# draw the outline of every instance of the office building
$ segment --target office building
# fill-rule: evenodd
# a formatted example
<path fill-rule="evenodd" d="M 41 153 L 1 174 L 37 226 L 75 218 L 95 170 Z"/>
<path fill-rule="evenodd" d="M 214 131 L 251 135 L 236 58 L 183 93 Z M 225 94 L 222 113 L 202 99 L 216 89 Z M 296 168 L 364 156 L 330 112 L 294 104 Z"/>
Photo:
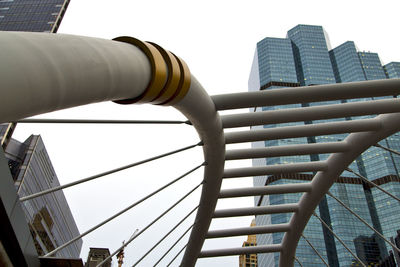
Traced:
<path fill-rule="evenodd" d="M 389 78 L 400 78 L 400 62 L 392 62 L 385 65 L 384 66 L 385 73 L 388 79 Z"/>
<path fill-rule="evenodd" d="M 380 262 L 378 266 L 381 267 L 395 267 L 400 266 L 400 253 L 393 249 L 389 251 L 389 256 L 388 256 Z M 400 230 L 398 230 L 397 233 L 398 234 L 394 237 L 390 237 L 390 241 L 398 248 L 400 248 Z"/>
<path fill-rule="evenodd" d="M 279 88 L 318 85 L 399 77 L 400 62 L 391 62 L 383 67 L 377 53 L 359 51 L 353 41 L 349 41 L 332 49 L 327 34 L 321 26 L 298 25 L 288 31 L 286 38 L 266 38 L 257 43 L 249 80 L 249 91 L 268 90 L 279 90 Z M 359 178 L 346 170 L 329 191 L 354 210 L 371 225 L 387 237 L 394 236 L 400 225 L 400 206 L 392 199 L 375 188 L 367 185 Z M 321 200 L 316 212 L 353 251 L 367 264 L 373 265 L 387 256 L 390 249 L 384 242 L 333 199 L 327 196 Z M 400 197 L 400 157 L 377 147 L 371 147 L 348 167 Z M 311 217 L 303 234 L 315 247 L 331 266 L 356 266 L 356 262 L 326 228 L 315 217 Z M 312 136 L 305 138 L 293 138 L 253 142 L 252 147 L 264 147 L 342 141 L 346 136 L 341 134 L 322 136 Z M 314 173 L 296 173 L 284 175 L 254 176 L 254 186 L 261 186 L 310 181 Z M 255 159 L 252 164 L 257 166 L 325 160 L 329 155 L 327 154 L 309 155 Z M 322 262 L 302 237 L 297 247 L 296 256 L 304 266 L 321 266 Z M 255 205 L 260 206 L 291 203 L 297 202 L 302 194 L 286 194 L 254 197 Z M 256 225 L 284 223 L 288 222 L 292 214 L 256 215 Z M 328 101 L 280 106 L 258 107 L 253 111 L 262 111 L 331 104 L 339 104 L 344 101 Z M 280 243 L 284 233 L 256 235 L 258 245 Z M 258 266 L 278 266 L 279 254 L 258 254 Z M 378 143 L 395 150 L 400 150 L 400 135 L 396 134 Z M 307 121 L 281 124 L 279 126 L 320 123 L 325 121 Z M 252 129 L 276 127 L 275 125 L 254 126 Z"/>
<path fill-rule="evenodd" d="M 75 237 L 79 235 L 79 231 L 65 197 L 62 191 L 52 193 L 23 202 L 22 207 L 25 213 L 25 217 L 32 235 L 38 255 L 44 255 Z M 13 179 L 15 188 L 21 198 L 22 197 L 61 185 L 51 163 L 50 159 L 40 135 L 31 135 L 26 141 L 22 143 L 12 138 L 9 142 L 5 152 Z M 62 258 L 79 258 L 83 240 L 79 240 L 56 253 L 54 256 Z"/>
<path fill-rule="evenodd" d="M 85 264 L 85 267 L 95 267 L 99 264 L 109 256 L 110 256 L 110 252 L 108 248 L 90 248 L 87 260 Z M 111 267 L 111 264 L 112 260 L 110 259 L 101 266 L 106 267 Z"/>
<path fill-rule="evenodd" d="M 257 267 L 257 254 L 242 254 L 244 255 L 239 255 L 239 267 Z M 243 243 L 242 247 L 257 246 L 256 235 L 248 235 L 247 241 L 243 242 Z M 253 227 L 256 225 L 255 220 L 253 219 L 250 226 Z"/>
<path fill-rule="evenodd" d="M 0 31 L 17 31 L 40 32 L 49 32 L 56 33 L 62 20 L 70 0 L 0 0 Z"/>

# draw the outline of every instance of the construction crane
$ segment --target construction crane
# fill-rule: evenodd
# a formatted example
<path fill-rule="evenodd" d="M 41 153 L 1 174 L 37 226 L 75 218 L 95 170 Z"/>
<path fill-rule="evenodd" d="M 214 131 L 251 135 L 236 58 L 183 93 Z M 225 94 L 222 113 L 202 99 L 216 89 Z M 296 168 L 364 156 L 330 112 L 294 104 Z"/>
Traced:
<path fill-rule="evenodd" d="M 122 249 L 121 249 L 116 256 L 118 260 L 118 267 L 122 267 L 124 255 L 124 247 L 123 245 Z M 137 233 L 138 233 L 139 229 L 136 229 L 134 233 L 132 235 L 128 240 L 132 239 Z M 122 243 L 124 245 L 125 239 Z"/>

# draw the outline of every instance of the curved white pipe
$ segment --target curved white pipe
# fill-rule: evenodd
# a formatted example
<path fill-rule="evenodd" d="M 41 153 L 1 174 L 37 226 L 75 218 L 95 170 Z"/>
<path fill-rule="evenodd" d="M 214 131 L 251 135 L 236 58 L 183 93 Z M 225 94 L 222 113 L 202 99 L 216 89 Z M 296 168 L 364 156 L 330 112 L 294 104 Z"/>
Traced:
<path fill-rule="evenodd" d="M 192 77 L 192 81 L 191 88 L 185 98 L 173 107 L 181 111 L 192 123 L 195 127 L 200 137 L 204 144 L 203 149 L 205 160 L 207 164 L 204 173 L 204 180 L 200 204 L 195 221 L 185 253 L 180 266 L 194 266 L 200 253 L 202 247 L 211 222 L 218 198 L 222 181 L 222 174 L 224 169 L 225 157 L 225 142 L 221 119 L 220 118 L 211 99 L 205 91 L 201 90 L 201 85 Z"/>
<path fill-rule="evenodd" d="M 0 32 L 0 122 L 16 121 L 23 118 L 75 106 L 104 101 L 136 98 L 144 93 L 152 77 L 151 63 L 145 54 L 132 44 L 95 38 L 57 34 L 14 32 Z M 205 167 L 202 194 L 190 240 L 181 265 L 186 266 L 194 266 L 200 251 L 210 224 L 220 190 L 225 156 L 225 145 L 221 120 L 211 99 L 192 75 L 189 91 L 174 107 L 181 111 L 191 122 L 196 129 L 202 141 L 205 160 L 207 164 Z"/>

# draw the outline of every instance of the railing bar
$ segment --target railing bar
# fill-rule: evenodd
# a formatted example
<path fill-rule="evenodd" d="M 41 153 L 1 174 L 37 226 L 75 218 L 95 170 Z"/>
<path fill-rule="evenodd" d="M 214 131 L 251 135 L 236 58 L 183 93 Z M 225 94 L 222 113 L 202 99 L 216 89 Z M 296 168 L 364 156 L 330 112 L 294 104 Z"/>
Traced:
<path fill-rule="evenodd" d="M 304 266 L 302 264 L 296 256 L 294 256 L 295 261 L 302 267 Z"/>
<path fill-rule="evenodd" d="M 303 239 L 304 239 L 313 250 L 323 262 L 326 265 L 324 266 L 328 266 L 329 267 L 328 263 L 324 260 L 322 256 L 317 250 L 306 237 L 302 234 Z"/>
<path fill-rule="evenodd" d="M 344 203 L 332 194 L 329 192 L 327 192 L 328 195 L 334 199 L 346 209 L 352 214 L 355 216 L 368 227 L 384 240 L 389 244 L 396 250 L 400 253 L 400 249 L 386 238 L 384 236 L 361 217 L 353 211 Z"/>
<path fill-rule="evenodd" d="M 125 243 L 110 255 L 106 258 L 99 264 L 95 267 L 99 267 L 109 259 L 113 257 L 115 255 L 121 250 L 128 246 L 132 241 L 138 237 L 150 227 L 167 213 L 171 210 L 176 206 L 188 196 L 201 186 L 204 183 L 202 182 L 197 185 L 191 190 L 176 202 L 166 210 L 149 224 L 140 231 L 134 236 L 132 237 Z"/>
<path fill-rule="evenodd" d="M 199 259 L 200 258 L 214 257 L 229 256 L 247 254 L 271 253 L 279 252 L 279 253 L 283 251 L 283 249 L 282 244 L 271 244 L 269 245 L 262 245 L 246 247 L 235 247 L 218 249 L 204 250 L 200 252 L 201 253 L 197 255 Z"/>
<path fill-rule="evenodd" d="M 327 161 L 315 161 L 311 162 L 287 163 L 282 164 L 262 166 L 252 167 L 247 167 L 224 169 L 222 178 L 226 179 L 231 178 L 254 176 L 267 175 L 285 173 L 293 173 L 315 171 L 323 171 L 327 170 L 328 166 Z"/>
<path fill-rule="evenodd" d="M 291 184 L 278 185 L 258 186 L 248 187 L 228 189 L 223 189 L 220 191 L 219 198 L 228 198 L 250 196 L 276 194 L 298 193 L 311 192 L 312 190 L 312 183 L 293 183 Z"/>
<path fill-rule="evenodd" d="M 323 225 L 327 228 L 329 232 L 331 232 L 334 236 L 343 246 L 362 266 L 367 267 L 351 250 L 351 249 L 347 247 L 347 246 L 333 231 L 315 212 L 314 211 L 313 215 L 320 220 Z"/>
<path fill-rule="evenodd" d="M 161 262 L 162 259 L 174 248 L 177 244 L 189 231 L 194 225 L 193 223 L 177 240 L 164 254 L 153 266 L 154 267 Z"/>
<path fill-rule="evenodd" d="M 37 197 L 57 191 L 73 186 L 86 182 L 117 172 L 146 163 L 168 156 L 193 148 L 202 144 L 201 142 L 194 145 L 189 146 L 176 150 L 166 153 L 153 157 L 140 161 L 124 166 L 105 172 L 92 176 L 85 178 L 63 185 L 52 188 L 20 198 L 21 202 L 29 200 Z"/>
<path fill-rule="evenodd" d="M 361 102 L 352 102 L 319 106 L 286 109 L 248 113 L 240 113 L 221 116 L 222 123 L 224 129 L 229 128 L 244 127 L 248 126 L 294 122 L 317 120 L 323 120 L 332 119 L 355 116 L 361 116 L 388 113 L 396 113 L 400 111 L 398 99 L 386 99 L 382 100 L 377 100 Z"/>
<path fill-rule="evenodd" d="M 365 182 L 377 188 L 388 195 L 400 202 L 400 198 L 397 197 L 392 194 L 376 184 L 370 181 L 365 177 L 349 168 L 346 168 L 346 170 L 354 174 L 360 178 Z"/>
<path fill-rule="evenodd" d="M 230 160 L 262 158 L 278 157 L 287 156 L 301 155 L 318 154 L 323 154 L 348 151 L 349 145 L 345 142 L 342 141 L 340 142 L 319 143 L 305 144 L 290 145 L 280 146 L 275 146 L 260 148 L 255 148 L 237 149 L 227 150 L 225 160 Z"/>
<path fill-rule="evenodd" d="M 178 257 L 187 246 L 187 243 L 186 245 L 182 247 L 182 248 L 175 256 L 168 264 L 167 267 L 171 265 L 174 260 Z"/>
<path fill-rule="evenodd" d="M 397 151 L 387 147 L 381 145 L 377 143 L 378 144 L 376 144 L 373 146 L 381 148 L 387 151 L 395 154 L 400 156 L 400 152 Z"/>
<path fill-rule="evenodd" d="M 228 132 L 225 133 L 226 144 L 239 143 L 257 141 L 273 140 L 289 138 L 297 138 L 310 136 L 338 134 L 347 134 L 351 132 L 356 132 L 375 131 L 381 129 L 382 125 L 380 121 L 376 119 L 360 119 L 362 120 L 357 120 L 334 122 L 327 122 L 323 123 L 302 125 L 278 127 L 279 128 L 271 128 L 247 130 Z"/>
<path fill-rule="evenodd" d="M 100 227 L 105 224 L 117 217 L 121 215 L 132 208 L 136 206 L 142 202 L 166 188 L 183 178 L 185 177 L 199 168 L 204 165 L 204 163 L 200 165 L 187 172 L 174 180 L 163 186 L 146 196 L 119 212 L 100 223 L 86 231 L 78 236 L 77 236 L 69 241 L 43 256 L 44 257 L 48 257 L 60 250 L 64 248 L 83 237 Z"/>
<path fill-rule="evenodd" d="M 135 266 L 138 264 L 152 251 L 167 237 L 180 225 L 200 206 L 197 206 L 189 213 L 179 222 L 166 234 L 149 250 L 137 261 L 132 265 Z"/>
<path fill-rule="evenodd" d="M 251 92 L 235 93 L 211 96 L 217 110 L 224 110 L 262 106 L 271 106 L 304 103 L 348 99 L 353 99 L 375 97 L 380 96 L 399 95 L 399 79 L 391 79 L 389 80 L 381 80 L 333 84 L 320 85 L 304 87 L 284 88 L 277 90 L 263 90 Z"/>
<path fill-rule="evenodd" d="M 105 120 L 83 119 L 23 119 L 17 122 L 20 123 L 48 123 L 46 124 L 60 123 L 69 124 L 73 123 L 80 124 L 183 124 L 192 125 L 190 121 L 170 120 Z"/>

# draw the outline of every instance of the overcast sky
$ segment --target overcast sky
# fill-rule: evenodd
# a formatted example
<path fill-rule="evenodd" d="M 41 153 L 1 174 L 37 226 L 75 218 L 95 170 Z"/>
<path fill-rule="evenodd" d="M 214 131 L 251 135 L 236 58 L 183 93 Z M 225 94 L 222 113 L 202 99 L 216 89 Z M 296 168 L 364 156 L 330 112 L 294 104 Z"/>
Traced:
<path fill-rule="evenodd" d="M 82 0 L 71 0 L 70 4 L 58 33 L 81 35 L 111 39 L 125 34 L 143 40 L 155 42 L 184 59 L 192 72 L 210 95 L 246 91 L 249 73 L 256 43 L 265 37 L 286 37 L 286 32 L 298 24 L 322 25 L 329 35 L 331 46 L 335 47 L 349 40 L 354 41 L 359 49 L 379 53 L 383 64 L 400 60 L 400 45 L 398 12 L 400 1 L 269 1 L 253 0 L 249 1 L 221 0 L 186 1 Z M 41 134 L 59 178 L 62 184 L 198 142 L 197 133 L 189 125 L 155 126 L 131 125 L 120 126 L 54 125 L 45 126 L 19 125 L 15 136 L 21 141 L 31 133 Z M 79 228 L 82 232 L 202 162 L 202 152 L 199 148 L 176 156 L 65 190 L 66 195 Z M 142 229 L 165 209 L 202 180 L 201 169 L 167 192 L 131 211 L 84 238 L 81 256 L 85 261 L 89 247 L 108 247 L 112 252 L 131 236 L 136 228 Z M 172 108 L 148 106 L 122 106 L 112 103 L 103 103 L 42 115 L 45 118 L 146 119 L 185 119 Z M 131 244 L 126 250 L 125 266 L 130 266 L 182 217 L 195 206 L 199 198 L 198 190 L 189 200 L 184 202 L 176 211 Z M 147 257 L 141 266 L 151 266 L 193 221 L 193 215 L 190 220 L 178 229 L 175 235 Z M 232 239 L 207 241 L 204 248 L 240 247 L 246 236 Z M 225 257 L 220 259 L 199 260 L 197 266 L 237 266 L 239 257 Z M 249 226 L 252 217 L 246 217 L 233 220 L 219 220 L 213 223 L 212 228 Z M 219 207 L 253 206 L 253 201 L 250 197 L 219 203 Z M 251 178 L 237 179 L 223 185 L 227 188 L 252 185 Z M 181 242 L 177 249 L 160 264 L 165 266 L 185 242 Z M 232 163 L 227 167 L 250 165 L 250 161 Z M 175 260 L 174 266 L 178 265 L 179 260 Z"/>

